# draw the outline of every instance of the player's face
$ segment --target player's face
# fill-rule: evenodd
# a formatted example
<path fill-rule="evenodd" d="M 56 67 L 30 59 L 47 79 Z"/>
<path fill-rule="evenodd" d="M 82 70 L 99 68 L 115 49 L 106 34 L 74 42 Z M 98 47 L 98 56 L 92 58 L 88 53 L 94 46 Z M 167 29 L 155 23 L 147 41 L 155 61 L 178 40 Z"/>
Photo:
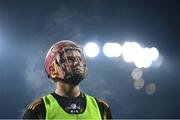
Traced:
<path fill-rule="evenodd" d="M 87 71 L 86 62 L 83 55 L 80 51 L 79 49 L 68 49 L 67 51 L 67 49 L 62 52 L 64 53 L 59 54 L 59 57 L 57 57 L 57 61 L 59 65 L 57 66 L 58 68 L 57 67 L 59 78 L 60 78 L 64 80 L 64 82 L 71 84 L 78 85 L 84 78 L 85 80 L 86 74 L 87 76 Z"/>
<path fill-rule="evenodd" d="M 77 50 L 68 50 L 64 52 L 61 57 L 60 62 L 64 71 L 70 74 L 79 74 L 84 73 L 84 59 L 80 52 Z"/>

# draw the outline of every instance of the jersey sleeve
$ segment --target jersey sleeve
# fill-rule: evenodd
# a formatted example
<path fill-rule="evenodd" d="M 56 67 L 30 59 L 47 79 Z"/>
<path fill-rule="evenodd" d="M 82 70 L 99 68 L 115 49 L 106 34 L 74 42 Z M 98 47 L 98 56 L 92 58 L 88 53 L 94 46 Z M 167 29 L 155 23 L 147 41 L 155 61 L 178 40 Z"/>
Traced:
<path fill-rule="evenodd" d="M 37 99 L 37 100 L 33 102 L 33 103 L 29 105 L 26 111 L 23 116 L 23 119 L 45 119 L 45 113 L 46 113 L 44 104 L 42 99 Z"/>
<path fill-rule="evenodd" d="M 100 110 L 101 116 L 103 120 L 109 119 L 113 119 L 112 118 L 111 110 L 109 106 L 106 102 L 102 100 L 96 99 L 98 105 Z"/>

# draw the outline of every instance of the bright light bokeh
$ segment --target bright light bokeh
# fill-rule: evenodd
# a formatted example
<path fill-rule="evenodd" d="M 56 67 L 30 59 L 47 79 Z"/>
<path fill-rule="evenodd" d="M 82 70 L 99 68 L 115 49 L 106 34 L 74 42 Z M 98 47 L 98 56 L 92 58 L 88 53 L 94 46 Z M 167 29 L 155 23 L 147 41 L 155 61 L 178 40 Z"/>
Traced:
<path fill-rule="evenodd" d="M 142 67 L 146 68 L 150 67 L 152 63 L 151 55 L 149 54 L 150 50 L 149 48 L 143 48 L 145 49 L 142 48 L 136 55 L 136 57 L 134 61 L 135 66 L 139 68 L 144 68 Z"/>
<path fill-rule="evenodd" d="M 133 62 L 136 58 L 138 56 L 136 56 L 141 49 L 140 45 L 138 43 L 134 42 L 125 42 L 123 45 L 122 49 L 122 53 L 123 59 L 127 62 Z"/>
<path fill-rule="evenodd" d="M 96 57 L 99 53 L 99 49 L 98 45 L 94 42 L 89 42 L 91 43 L 87 43 L 84 47 L 84 50 L 85 54 L 89 57 Z"/>
<path fill-rule="evenodd" d="M 144 79 L 142 77 L 140 80 L 136 80 L 134 81 L 134 85 L 135 89 L 137 89 L 138 90 L 143 88 L 145 83 Z"/>
<path fill-rule="evenodd" d="M 152 58 L 153 61 L 157 60 L 159 56 L 159 52 L 157 48 L 153 47 L 149 50 L 151 50 L 151 54 Z"/>
<path fill-rule="evenodd" d="M 149 48 L 142 48 L 138 43 L 134 42 L 125 42 L 123 45 L 122 49 L 122 53 L 123 59 L 127 62 L 134 62 L 135 66 L 139 68 L 147 68 L 151 66 L 152 62 L 158 59 L 159 55 L 159 50 L 158 52 L 157 48 L 153 47 L 151 49 Z"/>
<path fill-rule="evenodd" d="M 159 58 L 159 53 L 157 49 L 153 47 L 151 49 L 149 48 L 142 48 L 141 51 L 140 50 L 136 56 L 136 58 L 134 62 L 134 63 L 136 67 L 141 68 L 143 67 L 146 68 L 150 67 L 153 61 L 157 60 L 158 56 Z"/>
<path fill-rule="evenodd" d="M 122 48 L 120 44 L 116 43 L 105 43 L 104 48 L 103 46 L 103 51 L 105 55 L 105 56 L 110 57 L 119 57 L 120 56 L 122 52 Z"/>
<path fill-rule="evenodd" d="M 132 78 L 135 80 L 140 80 L 143 74 L 142 69 L 140 68 L 134 68 L 131 74 Z"/>
<path fill-rule="evenodd" d="M 156 85 L 153 83 L 151 83 L 147 85 L 146 88 L 146 93 L 149 95 L 151 95 L 155 93 L 156 91 Z"/>
<path fill-rule="evenodd" d="M 110 43 L 105 43 L 103 47 L 103 51 L 105 56 L 110 57 L 118 57 L 122 54 L 123 59 L 127 62 L 133 62 L 137 68 L 147 68 L 151 66 L 152 62 L 157 60 L 159 57 L 159 53 L 158 49 L 154 47 L 150 48 L 142 48 L 141 45 L 136 42 L 125 42 L 121 48 L 121 45 L 118 43 L 112 43 L 108 42 Z M 96 57 L 99 53 L 99 49 L 98 45 L 94 42 L 89 42 L 91 43 L 87 43 L 84 48 L 85 54 L 89 57 Z"/>

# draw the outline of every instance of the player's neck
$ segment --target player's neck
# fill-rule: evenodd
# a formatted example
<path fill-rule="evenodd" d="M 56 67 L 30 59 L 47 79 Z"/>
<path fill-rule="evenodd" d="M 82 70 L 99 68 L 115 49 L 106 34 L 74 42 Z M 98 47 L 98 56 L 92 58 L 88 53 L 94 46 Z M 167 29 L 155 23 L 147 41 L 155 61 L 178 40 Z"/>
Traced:
<path fill-rule="evenodd" d="M 80 90 L 79 85 L 70 85 L 65 83 L 59 82 L 57 82 L 56 87 L 55 93 L 61 96 L 72 97 L 76 97 L 80 95 Z"/>

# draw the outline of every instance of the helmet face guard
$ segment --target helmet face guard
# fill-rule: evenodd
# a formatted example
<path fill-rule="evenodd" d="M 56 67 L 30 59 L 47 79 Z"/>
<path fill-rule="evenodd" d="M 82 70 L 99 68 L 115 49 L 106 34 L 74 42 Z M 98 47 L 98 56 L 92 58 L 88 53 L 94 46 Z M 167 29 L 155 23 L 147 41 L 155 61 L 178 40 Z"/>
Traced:
<path fill-rule="evenodd" d="M 78 48 L 68 47 L 64 47 L 59 54 L 59 60 L 57 60 L 57 63 L 62 69 L 65 74 L 64 73 L 64 78 L 62 80 L 63 82 L 71 84 L 75 84 L 76 85 L 84 79 L 86 78 L 87 72 L 87 68 L 85 59 L 83 54 L 82 49 L 77 47 Z M 73 53 L 79 53 L 78 55 Z"/>
<path fill-rule="evenodd" d="M 69 40 L 62 40 L 52 45 L 47 54 L 45 58 L 45 70 L 49 78 L 52 78 L 55 82 L 58 80 L 62 81 L 66 83 L 73 84 L 77 84 L 82 80 L 86 78 L 87 74 L 87 70 L 86 61 L 84 57 L 84 53 L 82 49 L 83 48 L 81 48 L 73 42 Z M 59 67 L 63 68 L 61 69 L 63 74 L 62 76 L 52 76 L 52 66 L 55 62 Z"/>

